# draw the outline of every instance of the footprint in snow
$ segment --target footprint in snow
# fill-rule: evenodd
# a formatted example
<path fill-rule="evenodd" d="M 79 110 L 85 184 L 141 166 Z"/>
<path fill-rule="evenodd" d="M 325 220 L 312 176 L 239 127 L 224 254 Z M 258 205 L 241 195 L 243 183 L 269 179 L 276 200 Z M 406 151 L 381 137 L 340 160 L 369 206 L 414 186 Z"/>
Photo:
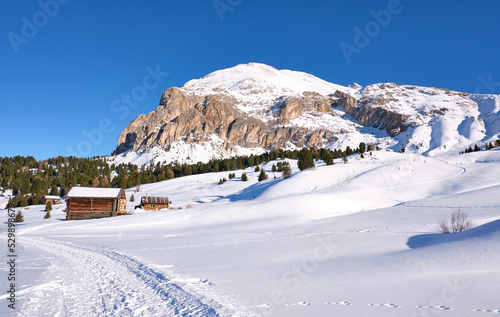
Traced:
<path fill-rule="evenodd" d="M 326 302 L 325 305 L 340 305 L 349 306 L 353 304 L 347 301 L 343 301 L 341 302 L 336 302 L 334 303 L 330 302 Z"/>
<path fill-rule="evenodd" d="M 367 305 L 372 306 L 384 307 L 393 308 L 400 308 L 400 306 L 396 304 L 391 303 L 381 304 L 375 304 L 371 303 Z"/>
<path fill-rule="evenodd" d="M 256 307 L 271 308 L 275 306 L 268 304 L 263 304 L 255 306 Z M 252 305 L 251 307 L 253 307 Z"/>
<path fill-rule="evenodd" d="M 285 306 L 311 306 L 312 304 L 308 302 L 302 301 L 304 302 L 293 303 L 289 304 L 285 304 Z"/>
<path fill-rule="evenodd" d="M 416 308 L 420 308 L 431 309 L 450 310 L 453 308 L 443 305 L 440 306 L 416 306 Z"/>
<path fill-rule="evenodd" d="M 500 309 L 496 310 L 486 309 L 476 309 L 473 311 L 477 312 L 481 312 L 494 313 L 499 313 L 500 315 Z"/>

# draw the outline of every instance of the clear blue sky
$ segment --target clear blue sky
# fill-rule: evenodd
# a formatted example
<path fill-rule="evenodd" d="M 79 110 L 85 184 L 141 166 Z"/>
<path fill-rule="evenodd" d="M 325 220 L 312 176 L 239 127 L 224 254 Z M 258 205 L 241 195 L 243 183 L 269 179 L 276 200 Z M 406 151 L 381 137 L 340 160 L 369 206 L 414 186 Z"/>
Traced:
<path fill-rule="evenodd" d="M 438 87 L 470 92 L 500 93 L 500 24 L 498 20 L 500 1 L 492 0 L 475 1 L 371 0 L 356 1 L 338 0 L 301 1 L 289 0 L 219 0 L 217 10 L 212 0 L 170 1 L 95 1 L 41 0 L 46 6 L 47 14 L 38 1 L 2 1 L 0 5 L 1 38 L 0 42 L 1 80 L 0 91 L 1 119 L 0 156 L 31 155 L 41 159 L 62 155 L 79 154 L 83 156 L 109 155 L 116 146 L 116 140 L 125 126 L 139 114 L 155 110 L 162 92 L 171 86 L 181 86 L 188 80 L 201 77 L 213 71 L 249 62 L 261 62 L 278 68 L 304 71 L 334 83 L 345 85 L 356 82 L 362 85 L 384 82 Z M 139 102 L 132 105 L 114 101 L 133 92 Z M 157 65 L 163 74 L 155 78 L 148 75 L 146 68 L 156 69 Z M 357 30 L 369 31 L 368 40 L 363 41 Z M 389 14 L 380 14 L 378 23 L 372 12 L 382 11 Z M 341 48 L 351 48 L 347 59 Z"/>

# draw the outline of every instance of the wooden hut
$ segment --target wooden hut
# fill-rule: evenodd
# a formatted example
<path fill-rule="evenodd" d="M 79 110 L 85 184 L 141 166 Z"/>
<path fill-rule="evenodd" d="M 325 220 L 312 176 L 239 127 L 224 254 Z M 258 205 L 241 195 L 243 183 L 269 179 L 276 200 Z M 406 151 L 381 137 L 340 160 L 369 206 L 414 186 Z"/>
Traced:
<path fill-rule="evenodd" d="M 126 199 L 125 190 L 118 188 L 102 188 L 80 187 L 73 187 L 66 195 L 67 208 L 66 209 L 66 220 L 86 219 L 108 217 L 126 214 Z"/>
<path fill-rule="evenodd" d="M 143 196 L 141 199 L 141 203 L 139 207 L 140 207 L 145 210 L 153 210 L 168 209 L 169 207 L 169 201 L 168 197 Z"/>
<path fill-rule="evenodd" d="M 42 204 L 46 205 L 49 200 L 53 205 L 56 204 L 60 204 L 61 202 L 61 197 L 57 196 L 45 195 L 43 196 L 42 197 Z"/>

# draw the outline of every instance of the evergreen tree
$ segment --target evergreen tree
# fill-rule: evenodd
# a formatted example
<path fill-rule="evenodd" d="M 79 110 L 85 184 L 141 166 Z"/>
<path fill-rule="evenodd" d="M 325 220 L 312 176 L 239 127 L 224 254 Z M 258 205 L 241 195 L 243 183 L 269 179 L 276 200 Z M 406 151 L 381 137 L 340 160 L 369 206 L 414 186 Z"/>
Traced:
<path fill-rule="evenodd" d="M 260 171 L 260 167 L 258 166 L 256 166 L 254 170 L 255 172 L 259 172 Z"/>
<path fill-rule="evenodd" d="M 324 161 L 326 165 L 332 165 L 334 164 L 333 157 L 332 153 L 328 150 L 324 150 L 323 152 L 324 152 L 322 156 L 322 160 Z"/>
<path fill-rule="evenodd" d="M 312 154 L 310 150 L 306 148 L 304 148 L 299 152 L 298 161 L 298 166 L 301 171 L 310 168 L 314 167 L 314 162 Z"/>
<path fill-rule="evenodd" d="M 50 211 L 47 211 L 44 217 L 44 219 L 48 219 L 51 218 L 51 214 Z"/>
<path fill-rule="evenodd" d="M 283 172 L 282 175 L 284 179 L 286 179 L 288 178 L 292 175 L 292 171 L 289 165 L 288 165 L 283 168 Z"/>
<path fill-rule="evenodd" d="M 16 215 L 15 220 L 16 223 L 24 222 L 24 217 L 20 209 Z"/>
<path fill-rule="evenodd" d="M 348 159 L 346 153 L 344 153 L 343 158 L 343 163 L 346 164 L 348 163 Z"/>
<path fill-rule="evenodd" d="M 49 201 L 46 203 L 45 210 L 46 211 L 48 212 L 52 210 L 52 203 L 53 202 Z"/>
<path fill-rule="evenodd" d="M 130 202 L 134 202 L 135 200 L 135 198 L 133 194 L 132 194 L 130 198 Z"/>
<path fill-rule="evenodd" d="M 53 184 L 51 187 L 51 189 L 50 194 L 54 196 L 59 196 L 60 194 L 58 187 L 57 188 L 56 184 Z"/>
<path fill-rule="evenodd" d="M 266 174 L 264 169 L 261 169 L 258 179 L 259 182 L 264 180 L 268 179 L 268 175 Z"/>
<path fill-rule="evenodd" d="M 29 205 L 28 202 L 28 200 L 26 196 L 21 196 L 21 197 L 18 204 L 19 207 L 25 207 Z"/>
<path fill-rule="evenodd" d="M 366 144 L 363 142 L 362 141 L 359 145 L 359 153 L 361 153 L 361 154 L 365 152 L 366 150 Z"/>
<path fill-rule="evenodd" d="M 242 173 L 241 178 L 241 180 L 245 182 L 248 181 L 248 177 L 247 177 L 246 173 Z"/>
<path fill-rule="evenodd" d="M 475 152 L 480 151 L 480 148 L 476 145 L 478 144 L 475 144 L 474 149 Z"/>
<path fill-rule="evenodd" d="M 273 173 L 276 172 L 277 168 L 276 170 L 276 166 L 274 163 L 272 166 L 272 171 Z"/>

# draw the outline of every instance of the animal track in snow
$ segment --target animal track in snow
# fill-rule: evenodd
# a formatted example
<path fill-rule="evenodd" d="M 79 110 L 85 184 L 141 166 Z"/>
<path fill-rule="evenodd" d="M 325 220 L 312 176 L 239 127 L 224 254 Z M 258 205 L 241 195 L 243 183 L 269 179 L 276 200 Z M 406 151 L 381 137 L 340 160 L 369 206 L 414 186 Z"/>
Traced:
<path fill-rule="evenodd" d="M 336 302 L 334 303 L 330 302 L 326 302 L 325 305 L 340 305 L 349 306 L 353 304 L 347 301 L 343 301 L 341 302 Z"/>
<path fill-rule="evenodd" d="M 289 304 L 285 304 L 285 306 L 311 306 L 312 304 L 308 302 L 302 301 L 304 302 L 293 303 Z"/>
<path fill-rule="evenodd" d="M 367 305 L 372 306 L 384 307 L 393 308 L 400 308 L 400 306 L 396 304 L 391 303 L 381 304 L 375 304 L 371 303 Z"/>
<path fill-rule="evenodd" d="M 443 305 L 439 306 L 414 306 L 417 308 L 436 309 L 445 310 L 450 310 L 453 308 Z"/>
<path fill-rule="evenodd" d="M 499 313 L 500 315 L 500 309 L 496 310 L 486 309 L 476 309 L 473 311 L 477 312 L 481 312 L 494 313 Z"/>

